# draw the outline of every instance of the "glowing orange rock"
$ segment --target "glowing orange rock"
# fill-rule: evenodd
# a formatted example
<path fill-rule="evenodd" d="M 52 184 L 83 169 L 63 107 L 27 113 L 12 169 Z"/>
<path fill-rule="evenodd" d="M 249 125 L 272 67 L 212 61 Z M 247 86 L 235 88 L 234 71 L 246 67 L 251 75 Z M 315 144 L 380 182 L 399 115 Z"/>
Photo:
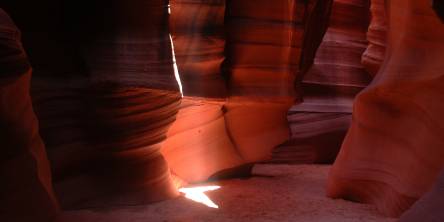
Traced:
<path fill-rule="evenodd" d="M 236 173 L 237 168 L 249 163 L 269 159 L 273 148 L 287 140 L 290 135 L 286 115 L 296 96 L 293 83 L 299 74 L 300 69 L 310 66 L 317 47 L 324 32 L 331 1 L 311 1 L 303 3 L 299 1 L 235 1 L 213 0 L 172 0 L 171 5 L 171 18 L 170 22 L 179 70 L 184 87 L 185 96 L 177 120 L 168 133 L 168 138 L 163 147 L 162 152 L 170 165 L 173 172 L 186 181 L 193 182 L 206 180 L 213 175 L 226 170 Z M 302 48 L 306 50 L 306 54 L 302 55 Z M 314 27 L 319 28 L 317 32 Z"/>

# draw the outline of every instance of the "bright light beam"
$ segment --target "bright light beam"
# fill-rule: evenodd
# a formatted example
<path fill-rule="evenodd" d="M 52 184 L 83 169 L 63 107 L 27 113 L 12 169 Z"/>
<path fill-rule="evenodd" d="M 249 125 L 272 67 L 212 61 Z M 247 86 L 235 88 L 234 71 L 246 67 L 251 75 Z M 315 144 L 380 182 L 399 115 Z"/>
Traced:
<path fill-rule="evenodd" d="M 220 208 L 204 193 L 208 191 L 213 191 L 221 188 L 219 187 L 221 186 L 202 186 L 200 187 L 180 188 L 179 191 L 180 192 L 185 194 L 185 197 L 196 202 L 201 203 L 211 208 Z"/>
<path fill-rule="evenodd" d="M 175 54 L 174 45 L 171 34 L 169 34 L 170 42 L 171 42 L 172 56 L 173 66 L 175 78 L 179 86 L 179 88 L 182 98 L 183 96 L 183 91 L 180 76 L 177 65 Z"/>

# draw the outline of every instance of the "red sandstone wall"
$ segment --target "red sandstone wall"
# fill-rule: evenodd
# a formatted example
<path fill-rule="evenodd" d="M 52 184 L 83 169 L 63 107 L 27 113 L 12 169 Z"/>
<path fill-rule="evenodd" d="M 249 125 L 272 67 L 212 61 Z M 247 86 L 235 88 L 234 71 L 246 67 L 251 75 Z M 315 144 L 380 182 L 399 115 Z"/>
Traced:
<path fill-rule="evenodd" d="M 331 172 L 327 191 L 330 197 L 340 197 L 375 204 L 381 212 L 391 216 L 398 216 L 426 192 L 430 189 L 444 165 L 444 144 L 442 138 L 442 114 L 444 110 L 441 99 L 444 95 L 443 87 L 444 53 L 444 25 L 434 12 L 429 1 L 399 0 L 391 0 L 388 5 L 389 32 L 387 46 L 387 56 L 379 73 L 370 86 L 360 93 L 355 102 L 352 125 L 346 137 L 338 157 Z"/>
<path fill-rule="evenodd" d="M 351 121 L 351 115 L 353 100 L 356 94 L 369 84 L 370 78 L 360 59 L 367 46 L 366 34 L 368 26 L 369 0 L 338 0 L 333 2 L 329 27 L 316 54 L 313 65 L 306 73 L 301 83 L 303 98 L 303 102 L 294 105 L 290 110 L 287 117 L 290 125 L 292 139 L 274 150 L 272 162 L 297 163 L 332 163 L 335 159 Z"/>
<path fill-rule="evenodd" d="M 0 135 L 1 146 L 0 169 L 0 217 L 2 221 L 27 221 L 46 222 L 54 220 L 58 212 L 58 204 L 53 191 L 50 168 L 44 145 L 40 137 L 38 127 L 38 121 L 34 113 L 29 93 L 31 73 L 31 68 L 21 44 L 20 33 L 6 13 L 0 9 Z"/>
<path fill-rule="evenodd" d="M 77 40 L 73 43 L 77 48 L 76 57 L 84 66 L 84 71 L 66 76 L 65 70 L 57 70 L 61 74 L 53 75 L 49 74 L 36 76 L 33 81 L 33 100 L 41 125 L 42 135 L 47 144 L 49 158 L 53 164 L 54 185 L 63 207 L 72 208 L 122 204 L 138 204 L 161 200 L 177 195 L 176 188 L 171 180 L 168 166 L 160 151 L 169 126 L 173 123 L 180 104 L 180 93 L 174 74 L 172 53 L 168 27 L 168 2 L 163 0 L 149 1 L 113 1 L 105 3 L 110 7 L 103 8 L 103 2 L 95 2 L 84 9 L 85 4 L 81 2 L 69 2 L 66 7 L 79 7 L 84 12 L 70 15 L 66 20 L 66 37 L 61 40 L 66 42 Z"/>
<path fill-rule="evenodd" d="M 433 188 L 429 191 L 416 202 L 413 206 L 402 215 L 399 221 L 402 222 L 413 222 L 420 221 L 435 222 L 439 222 L 444 220 L 444 212 L 442 211 L 442 207 L 444 204 L 444 174 L 442 171 Z"/>
<path fill-rule="evenodd" d="M 372 0 L 370 9 L 371 13 L 371 22 L 367 34 L 367 40 L 370 42 L 366 50 L 362 56 L 362 63 L 366 68 L 369 73 L 373 76 L 375 76 L 379 70 L 381 66 L 385 56 L 386 45 L 387 27 L 387 20 L 386 16 L 385 0 Z"/>
<path fill-rule="evenodd" d="M 326 23 L 331 1 L 276 1 L 271 4 L 267 1 L 177 0 L 171 2 L 171 16 L 170 25 L 175 47 L 177 61 L 184 89 L 184 97 L 177 121 L 173 125 L 168 134 L 168 138 L 162 150 L 174 173 L 189 182 L 202 181 L 219 172 L 231 168 L 236 175 L 236 168 L 248 163 L 265 160 L 271 158 L 271 150 L 288 139 L 289 131 L 286 116 L 288 109 L 295 99 L 294 82 L 303 67 L 310 66 L 316 49 L 325 30 Z M 301 48 L 306 48 L 306 54 L 301 54 Z"/>
<path fill-rule="evenodd" d="M 170 27 L 174 45 L 178 68 L 183 88 L 184 96 L 177 119 L 168 133 L 168 138 L 163 147 L 162 151 L 174 173 L 189 182 L 206 180 L 209 176 L 222 169 L 240 166 L 243 162 L 229 136 L 226 126 L 223 108 L 227 94 L 226 82 L 222 74 L 221 65 L 225 57 L 224 53 L 225 41 L 225 29 L 224 22 L 226 5 L 224 0 L 171 0 Z"/>

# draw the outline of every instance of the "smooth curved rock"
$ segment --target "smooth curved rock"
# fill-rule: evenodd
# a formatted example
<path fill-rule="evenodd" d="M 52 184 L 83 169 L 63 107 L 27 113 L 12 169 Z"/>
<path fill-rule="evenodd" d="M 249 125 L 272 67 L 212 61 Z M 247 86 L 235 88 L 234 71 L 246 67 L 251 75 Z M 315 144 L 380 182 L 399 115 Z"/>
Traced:
<path fill-rule="evenodd" d="M 220 66 L 224 59 L 225 35 L 224 24 L 225 0 L 170 0 L 171 13 L 169 22 L 174 44 L 174 49 L 184 93 L 185 96 L 207 97 L 214 98 L 222 98 L 226 96 L 226 85 L 221 72 Z"/>
<path fill-rule="evenodd" d="M 388 55 L 379 73 L 369 87 L 359 94 L 354 105 L 353 122 L 330 174 L 327 196 L 338 198 L 345 198 L 375 204 L 381 212 L 391 216 L 398 216 L 407 209 L 419 198 L 430 189 L 444 165 L 444 141 L 442 135 L 444 105 L 440 102 L 443 95 L 444 71 L 444 25 L 434 12 L 428 1 L 402 0 L 390 0 L 389 5 L 389 22 Z"/>
<path fill-rule="evenodd" d="M 288 119 L 291 131 L 291 140 L 273 150 L 272 162 L 297 163 L 332 163 L 335 159 L 350 124 L 353 99 L 356 94 L 369 84 L 370 77 L 361 63 L 361 56 L 367 46 L 366 36 L 365 36 L 368 25 L 368 0 L 335 0 L 332 5 L 330 24 L 316 54 L 313 65 L 305 74 L 302 82 L 303 102 L 293 105 L 288 113 Z"/>
<path fill-rule="evenodd" d="M 399 221 L 402 222 L 414 222 L 418 221 L 435 222 L 439 222 L 444 220 L 444 213 L 442 210 L 442 206 L 444 206 L 444 173 L 442 172 L 435 185 L 433 189 L 427 193 L 419 200 L 407 211 L 402 215 Z"/>
<path fill-rule="evenodd" d="M 223 108 L 225 101 L 221 99 L 198 98 L 184 97 L 182 100 L 181 108 L 177 116 L 177 120 L 170 129 L 167 134 L 168 138 L 162 148 L 162 152 L 166 159 L 174 174 L 188 182 L 205 181 L 212 175 L 222 170 L 236 167 L 242 165 L 244 161 L 239 154 L 231 139 L 227 130 L 226 125 Z"/>
<path fill-rule="evenodd" d="M 175 195 L 175 188 L 170 181 L 168 166 L 159 151 L 170 124 L 174 121 L 180 103 L 180 94 L 167 91 L 134 87 L 113 87 L 74 85 L 63 85 L 46 80 L 39 79 L 34 81 L 33 91 L 34 99 L 41 123 L 42 134 L 48 146 L 49 157 L 53 165 L 55 187 L 61 202 L 65 208 L 120 204 L 144 203 L 164 199 Z"/>
<path fill-rule="evenodd" d="M 367 49 L 364 53 L 362 57 L 362 62 L 371 76 L 375 76 L 379 70 L 381 66 L 385 56 L 386 44 L 387 26 L 387 22 L 385 4 L 385 0 L 372 0 L 370 9 L 371 13 L 371 22 L 367 34 L 367 39 L 369 42 Z"/>
<path fill-rule="evenodd" d="M 224 29 L 225 0 L 174 0 L 170 2 L 171 8 L 170 25 L 178 68 L 183 88 L 184 98 L 176 121 L 168 133 L 168 138 L 163 147 L 162 152 L 166 158 L 174 174 L 188 182 L 205 181 L 213 174 L 224 169 L 240 166 L 243 162 L 229 136 L 226 126 L 224 114 L 224 106 L 227 93 L 226 83 L 222 74 L 221 65 L 224 59 L 225 36 Z"/>
<path fill-rule="evenodd" d="M 20 33 L 6 13 L 0 9 L 0 132 L 1 150 L 2 154 L 0 158 L 0 217 L 2 221 L 24 222 L 28 221 L 45 222 L 53 221 L 58 213 L 58 204 L 53 191 L 50 168 L 46 154 L 45 147 L 39 134 L 38 121 L 34 113 L 29 92 L 31 74 L 32 70 L 20 41 Z"/>
<path fill-rule="evenodd" d="M 289 132 L 286 116 L 289 107 L 295 99 L 294 82 L 301 69 L 311 65 L 316 50 L 325 31 L 331 1 L 276 1 L 272 3 L 263 1 L 179 0 L 173 0 L 171 4 L 171 19 L 170 23 L 178 66 L 184 88 L 184 98 L 178 117 L 168 134 L 168 138 L 162 150 L 174 173 L 186 181 L 191 182 L 204 181 L 211 177 L 226 175 L 244 174 L 245 170 L 251 162 L 262 161 L 271 157 L 271 150 L 288 139 Z M 302 48 L 306 51 L 303 55 Z"/>
<path fill-rule="evenodd" d="M 330 8 L 330 1 L 309 1 L 304 3 L 300 1 L 274 1 L 272 5 L 267 1 L 229 1 L 227 5 L 226 22 L 228 32 L 226 52 L 227 58 L 224 65 L 229 81 L 230 96 L 227 102 L 226 108 L 227 112 L 226 117 L 227 125 L 232 139 L 243 158 L 248 162 L 263 161 L 271 158 L 271 150 L 278 145 L 288 140 L 290 134 L 286 117 L 286 113 L 296 98 L 301 98 L 294 90 L 294 82 L 301 74 L 300 70 L 310 65 L 317 47 L 324 32 L 322 22 Z M 321 22 L 318 32 L 313 31 L 310 25 L 320 20 Z M 302 49 L 306 49 L 306 54 L 302 54 Z"/>
<path fill-rule="evenodd" d="M 73 55 L 62 59 L 75 64 L 76 69 L 66 68 L 47 73 L 43 68 L 33 81 L 32 93 L 36 112 L 41 122 L 42 136 L 46 142 L 54 176 L 54 185 L 63 208 L 95 207 L 107 205 L 138 204 L 166 199 L 179 195 L 171 178 L 168 166 L 160 151 L 162 143 L 166 138 L 168 128 L 174 121 L 179 108 L 181 97 L 175 76 L 171 42 L 168 26 L 168 1 L 162 0 L 151 1 L 133 0 L 130 1 L 94 1 L 90 3 L 66 1 L 57 10 L 66 11 L 62 20 L 63 28 L 38 26 L 25 30 L 24 34 L 33 36 L 36 31 L 59 33 L 60 43 L 74 45 L 65 53 Z M 38 49 L 35 42 L 28 42 L 31 48 Z M 57 11 L 53 14 L 53 19 L 57 19 Z"/>

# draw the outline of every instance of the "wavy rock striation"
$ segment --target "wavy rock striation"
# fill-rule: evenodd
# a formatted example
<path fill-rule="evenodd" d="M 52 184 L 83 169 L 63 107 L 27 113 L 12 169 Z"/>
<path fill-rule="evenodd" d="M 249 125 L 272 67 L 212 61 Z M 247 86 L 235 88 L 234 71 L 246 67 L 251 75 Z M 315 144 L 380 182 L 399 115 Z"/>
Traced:
<path fill-rule="evenodd" d="M 388 12 L 389 30 L 386 59 L 379 73 L 370 86 L 359 94 L 354 105 L 353 122 L 330 174 L 329 183 L 327 192 L 330 197 L 350 199 L 375 204 L 381 212 L 391 216 L 398 216 L 407 209 L 419 198 L 431 188 L 444 166 L 444 142 L 441 134 L 444 124 L 442 117 L 444 106 L 440 101 L 444 94 L 442 86 L 444 82 L 443 72 L 444 66 L 444 24 L 434 12 L 428 1 L 394 0 L 389 2 Z"/>
<path fill-rule="evenodd" d="M 58 212 L 58 204 L 53 191 L 50 168 L 46 153 L 44 144 L 39 134 L 38 121 L 34 113 L 29 91 L 31 75 L 31 67 L 28 61 L 20 40 L 20 33 L 6 13 L 0 8 L 0 132 L 1 150 L 2 154 L 0 158 L 0 176 L 1 180 L 0 187 L 0 217 L 2 221 L 29 221 L 44 222 L 53 221 Z"/>
<path fill-rule="evenodd" d="M 234 142 L 242 156 L 248 162 L 271 159 L 271 149 L 288 140 L 289 132 L 288 124 L 285 116 L 296 97 L 301 97 L 295 94 L 293 82 L 302 75 L 301 70 L 305 70 L 310 65 L 325 30 L 323 25 L 329 13 L 331 2 L 311 1 L 304 3 L 300 1 L 276 1 L 271 7 L 268 1 L 230 1 L 227 13 L 227 24 L 229 31 L 227 47 L 227 58 L 225 68 L 229 77 L 230 97 L 227 104 L 227 124 Z M 321 23 L 316 33 L 311 26 L 315 23 Z M 305 48 L 305 54 L 301 53 Z"/>
<path fill-rule="evenodd" d="M 288 139 L 289 133 L 286 113 L 295 99 L 294 82 L 302 68 L 311 65 L 315 52 L 325 30 L 331 1 L 276 1 L 271 4 L 267 1 L 178 0 L 173 0 L 171 4 L 171 28 L 179 70 L 184 88 L 185 96 L 178 117 L 168 134 L 168 138 L 162 150 L 174 173 L 188 182 L 203 181 L 213 176 L 234 175 L 243 171 L 245 164 L 258 161 L 262 161 L 271 157 L 271 150 Z M 311 28 L 320 23 L 320 29 Z M 302 55 L 302 48 L 307 52 Z"/>
<path fill-rule="evenodd" d="M 433 188 L 429 191 L 422 197 L 408 210 L 402 215 L 399 221 L 402 222 L 411 222 L 420 221 L 435 222 L 439 222 L 444 220 L 444 212 L 442 212 L 442 207 L 444 204 L 444 174 L 442 171 L 436 183 Z"/>
<path fill-rule="evenodd" d="M 369 43 L 367 48 L 362 57 L 362 63 L 366 68 L 369 73 L 373 76 L 377 74 L 381 66 L 385 56 L 386 46 L 387 26 L 387 22 L 385 4 L 385 0 L 372 0 L 370 9 L 371 13 L 371 22 L 367 34 L 367 39 Z"/>
<path fill-rule="evenodd" d="M 224 0 L 171 0 L 170 28 L 173 40 L 178 69 L 183 87 L 184 98 L 176 121 L 168 133 L 168 138 L 163 147 L 162 152 L 166 158 L 174 174 L 188 182 L 203 181 L 207 179 L 213 174 L 223 169 L 232 168 L 240 165 L 244 162 L 238 154 L 226 128 L 224 113 L 225 99 L 227 95 L 226 82 L 222 74 L 221 65 L 224 59 L 225 35 L 224 17 L 226 4 Z"/>
<path fill-rule="evenodd" d="M 136 204 L 161 200 L 178 195 L 171 178 L 168 166 L 160 151 L 169 127 L 174 121 L 180 105 L 181 98 L 178 85 L 175 79 L 171 43 L 168 28 L 168 1 L 135 1 L 96 1 L 86 6 L 83 2 L 64 2 L 60 10 L 77 13 L 65 13 L 63 19 L 64 26 L 59 41 L 73 44 L 70 51 L 66 51 L 69 62 L 75 64 L 78 69 L 54 70 L 46 74 L 43 68 L 33 81 L 32 93 L 37 115 L 41 122 L 42 136 L 46 142 L 49 158 L 51 162 L 55 188 L 63 208 L 97 207 L 107 205 Z M 33 30 L 27 30 L 26 34 L 32 35 Z M 29 42 L 31 48 L 35 42 Z M 49 29 L 49 33 L 57 31 Z M 45 27 L 35 26 L 36 29 Z"/>
<path fill-rule="evenodd" d="M 272 162 L 297 163 L 332 163 L 335 159 L 347 130 L 350 124 L 352 107 L 354 96 L 370 83 L 370 78 L 361 62 L 360 58 L 367 46 L 366 35 L 366 30 L 368 26 L 368 0 L 337 0 L 333 2 L 329 27 L 318 50 L 312 67 L 308 69 L 302 81 L 303 102 L 292 106 L 287 116 L 290 126 L 292 139 L 274 150 Z"/>

